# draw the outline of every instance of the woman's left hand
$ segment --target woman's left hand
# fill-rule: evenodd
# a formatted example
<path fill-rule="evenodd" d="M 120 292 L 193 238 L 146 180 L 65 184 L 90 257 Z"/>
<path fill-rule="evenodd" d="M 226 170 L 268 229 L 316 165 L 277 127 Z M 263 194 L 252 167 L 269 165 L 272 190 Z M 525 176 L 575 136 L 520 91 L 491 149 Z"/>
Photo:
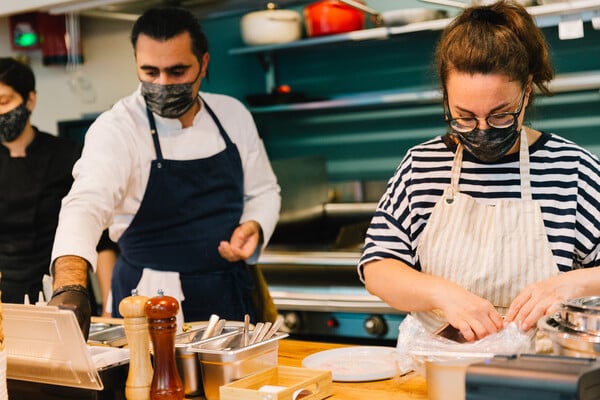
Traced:
<path fill-rule="evenodd" d="M 239 225 L 234 231 L 229 242 L 225 241 L 221 241 L 218 248 L 219 254 L 225 259 L 231 262 L 246 260 L 251 256 L 252 256 L 260 240 L 260 225 L 255 221 L 248 221 Z"/>
<path fill-rule="evenodd" d="M 515 321 L 520 324 L 521 328 L 526 331 L 536 326 L 539 319 L 546 315 L 552 314 L 558 310 L 561 304 L 570 299 L 583 295 L 584 286 L 578 278 L 583 274 L 577 273 L 583 270 L 578 270 L 561 274 L 528 286 L 513 300 L 505 317 L 505 322 L 510 322 Z"/>

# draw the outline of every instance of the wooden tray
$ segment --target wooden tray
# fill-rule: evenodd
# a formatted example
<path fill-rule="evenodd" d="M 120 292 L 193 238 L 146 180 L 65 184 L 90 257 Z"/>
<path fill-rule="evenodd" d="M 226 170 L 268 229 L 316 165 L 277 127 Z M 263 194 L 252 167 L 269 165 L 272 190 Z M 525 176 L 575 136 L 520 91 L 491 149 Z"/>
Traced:
<path fill-rule="evenodd" d="M 332 395 L 332 376 L 331 371 L 319 370 L 295 367 L 279 366 L 278 367 L 270 368 L 235 381 L 220 387 L 220 400 L 294 400 L 298 399 L 307 400 L 320 400 Z M 259 391 L 265 386 L 274 386 L 281 388 L 277 391 Z M 303 389 L 302 395 L 293 397 Z"/>

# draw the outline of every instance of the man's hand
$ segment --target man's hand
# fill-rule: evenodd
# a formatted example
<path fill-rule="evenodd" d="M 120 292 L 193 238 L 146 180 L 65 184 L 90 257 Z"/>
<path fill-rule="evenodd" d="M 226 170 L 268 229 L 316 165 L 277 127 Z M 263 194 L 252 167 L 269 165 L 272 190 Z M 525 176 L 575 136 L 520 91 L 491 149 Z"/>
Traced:
<path fill-rule="evenodd" d="M 246 260 L 252 256 L 260 240 L 261 232 L 260 225 L 255 221 L 247 221 L 238 226 L 234 231 L 229 242 L 225 241 L 221 241 L 218 248 L 219 254 L 225 259 L 231 262 Z"/>
<path fill-rule="evenodd" d="M 79 285 L 68 285 L 60 288 L 54 291 L 51 299 L 47 304 L 59 307 L 59 308 L 73 311 L 76 317 L 81 330 L 86 341 L 87 341 L 90 327 L 91 309 L 89 294 L 88 290 L 84 287 Z"/>
<path fill-rule="evenodd" d="M 70 310 L 74 312 L 86 342 L 89 334 L 91 311 L 90 297 L 87 288 L 87 272 L 89 267 L 87 261 L 81 257 L 73 256 L 65 256 L 57 258 L 52 266 L 53 284 L 54 293 L 48 304 L 64 309 Z"/>

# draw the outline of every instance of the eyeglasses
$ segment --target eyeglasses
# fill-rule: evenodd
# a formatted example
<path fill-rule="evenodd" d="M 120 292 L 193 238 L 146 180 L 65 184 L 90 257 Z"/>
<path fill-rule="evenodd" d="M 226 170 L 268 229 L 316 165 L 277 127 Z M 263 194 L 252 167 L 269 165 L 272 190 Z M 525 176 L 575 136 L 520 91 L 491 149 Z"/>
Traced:
<path fill-rule="evenodd" d="M 524 87 L 517 110 L 514 112 L 506 112 L 491 114 L 485 117 L 485 120 L 488 125 L 494 128 L 507 128 L 514 124 L 522 110 L 527 87 Z M 468 117 L 452 118 L 449 108 L 447 104 L 447 100 L 445 100 L 445 108 L 447 108 L 447 115 L 445 111 L 446 123 L 455 131 L 461 133 L 469 133 L 475 130 L 478 126 L 479 122 L 479 118 L 475 117 Z"/>

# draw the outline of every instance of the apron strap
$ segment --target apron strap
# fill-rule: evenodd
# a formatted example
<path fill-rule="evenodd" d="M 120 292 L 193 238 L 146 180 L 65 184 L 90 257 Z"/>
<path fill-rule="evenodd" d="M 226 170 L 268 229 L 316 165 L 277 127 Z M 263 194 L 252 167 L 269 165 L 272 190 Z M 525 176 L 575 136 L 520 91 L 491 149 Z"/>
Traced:
<path fill-rule="evenodd" d="M 521 193 L 521 200 L 532 200 L 530 168 L 529 148 L 526 130 L 523 126 L 521 130 L 520 141 L 520 171 Z"/>
<path fill-rule="evenodd" d="M 457 143 L 456 153 L 453 162 L 451 173 L 451 183 L 445 191 L 446 202 L 449 204 L 453 202 L 454 194 L 459 192 L 459 182 L 462 163 L 463 147 L 461 143 Z"/>
<path fill-rule="evenodd" d="M 522 200 L 532 200 L 530 166 L 529 149 L 527 135 L 525 128 L 522 127 L 520 135 L 520 150 L 519 154 L 520 158 L 519 169 L 520 167 L 521 197 Z M 454 194 L 459 192 L 459 181 L 462 163 L 463 145 L 458 142 L 451 173 L 451 185 L 445 189 L 445 195 L 447 203 L 451 203 L 453 200 Z"/>
<path fill-rule="evenodd" d="M 162 160 L 163 158 L 158 137 L 155 119 L 151 110 L 147 107 L 146 108 L 147 114 L 150 127 L 150 130 L 154 145 L 157 157 L 157 160 Z"/>

